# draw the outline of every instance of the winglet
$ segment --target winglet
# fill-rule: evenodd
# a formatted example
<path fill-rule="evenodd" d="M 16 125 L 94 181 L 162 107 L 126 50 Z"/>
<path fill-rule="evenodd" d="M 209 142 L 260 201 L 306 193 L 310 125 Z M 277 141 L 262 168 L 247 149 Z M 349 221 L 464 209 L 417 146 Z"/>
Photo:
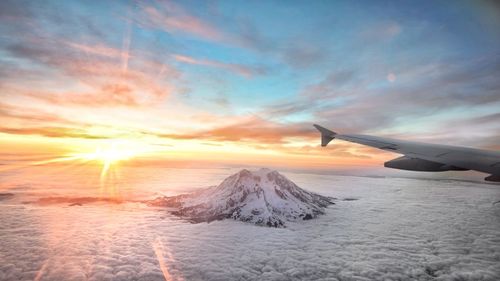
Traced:
<path fill-rule="evenodd" d="M 328 143 L 334 139 L 337 134 L 338 133 L 336 133 L 325 128 L 316 124 L 314 124 L 314 126 L 321 134 L 321 146 L 325 147 Z"/>

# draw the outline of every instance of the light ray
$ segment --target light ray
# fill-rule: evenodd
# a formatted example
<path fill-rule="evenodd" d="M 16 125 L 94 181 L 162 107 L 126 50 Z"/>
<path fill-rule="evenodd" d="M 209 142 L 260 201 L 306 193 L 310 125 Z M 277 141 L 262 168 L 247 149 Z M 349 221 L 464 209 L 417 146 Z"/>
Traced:
<path fill-rule="evenodd" d="M 45 260 L 41 267 L 37 272 L 36 277 L 35 275 L 34 281 L 40 281 L 42 277 L 45 272 L 45 270 L 50 260 L 51 259 L 47 259 L 46 262 Z"/>
<path fill-rule="evenodd" d="M 158 261 L 161 270 L 166 281 L 171 281 L 175 280 L 184 281 L 184 280 L 183 276 L 177 276 L 175 279 L 172 275 L 171 270 L 169 270 L 169 263 L 171 263 L 175 262 L 174 256 L 172 254 L 167 247 L 166 248 L 158 236 L 153 242 L 152 245 L 154 251 Z M 165 255 L 166 253 L 167 257 L 166 259 Z"/>
<path fill-rule="evenodd" d="M 36 166 L 48 165 L 58 163 L 68 162 L 71 166 L 76 163 L 87 165 L 96 164 L 101 166 L 99 175 L 100 191 L 102 195 L 111 196 L 115 197 L 120 195 L 118 183 L 119 175 L 117 172 L 121 162 L 129 160 L 139 155 L 150 153 L 156 151 L 153 147 L 147 144 L 128 140 L 114 140 L 103 143 L 93 151 L 83 152 L 75 152 L 56 157 L 50 159 L 27 162 L 23 162 L 18 164 L 12 164 L 0 167 L 0 171 L 20 169 Z"/>

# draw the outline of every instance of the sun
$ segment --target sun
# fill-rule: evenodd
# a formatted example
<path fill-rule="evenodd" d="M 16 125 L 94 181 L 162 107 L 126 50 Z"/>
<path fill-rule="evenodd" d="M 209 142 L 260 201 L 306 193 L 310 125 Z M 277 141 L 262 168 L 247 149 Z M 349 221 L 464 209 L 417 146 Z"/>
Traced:
<path fill-rule="evenodd" d="M 134 146 L 128 145 L 122 142 L 115 141 L 108 144 L 101 146 L 97 147 L 95 151 L 91 152 L 76 153 L 72 153 L 70 157 L 76 160 L 81 160 L 85 162 L 97 161 L 101 163 L 102 167 L 100 177 L 101 183 L 105 181 L 107 176 L 108 172 L 112 166 L 121 161 L 129 160 L 138 154 L 138 150 Z"/>
<path fill-rule="evenodd" d="M 102 167 L 100 175 L 101 183 L 105 182 L 111 167 L 116 166 L 120 162 L 129 160 L 145 152 L 145 145 L 141 143 L 121 140 L 116 140 L 104 143 L 98 146 L 94 151 L 71 153 L 64 159 L 80 161 L 88 163 L 93 162 L 98 162 Z"/>
<path fill-rule="evenodd" d="M 86 162 L 92 161 L 96 161 L 101 162 L 104 166 L 109 165 L 121 161 L 128 160 L 140 154 L 140 145 L 136 144 L 132 145 L 132 144 L 120 141 L 115 141 L 98 146 L 94 151 L 88 152 L 81 152 L 71 153 L 67 156 L 75 160 L 80 160 Z"/>
<path fill-rule="evenodd" d="M 100 161 L 103 163 L 111 163 L 130 159 L 137 155 L 138 152 L 134 149 L 130 147 L 123 147 L 117 143 L 113 143 L 109 146 L 105 147 L 98 147 L 94 152 L 84 153 L 77 153 L 72 155 L 83 160 L 92 161 Z"/>
<path fill-rule="evenodd" d="M 105 190 L 108 185 L 115 185 L 120 176 L 119 167 L 119 163 L 127 161 L 137 157 L 149 157 L 154 154 L 164 152 L 164 150 L 158 149 L 156 144 L 142 140 L 124 139 L 114 139 L 92 144 L 86 143 L 78 147 L 74 147 L 72 152 L 63 155 L 59 157 L 33 162 L 29 165 L 46 165 L 54 163 L 76 162 L 87 165 L 96 165 L 100 166 L 100 181 L 101 189 Z"/>

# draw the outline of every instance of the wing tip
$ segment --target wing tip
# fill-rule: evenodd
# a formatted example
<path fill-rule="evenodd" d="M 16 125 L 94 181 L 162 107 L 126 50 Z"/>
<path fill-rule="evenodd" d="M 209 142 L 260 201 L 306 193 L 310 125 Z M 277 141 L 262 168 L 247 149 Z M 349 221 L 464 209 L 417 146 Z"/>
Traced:
<path fill-rule="evenodd" d="M 334 132 L 319 125 L 315 124 L 312 125 L 321 133 L 321 146 L 323 147 L 327 146 L 329 142 L 330 142 L 334 139 L 337 134 L 337 133 Z"/>

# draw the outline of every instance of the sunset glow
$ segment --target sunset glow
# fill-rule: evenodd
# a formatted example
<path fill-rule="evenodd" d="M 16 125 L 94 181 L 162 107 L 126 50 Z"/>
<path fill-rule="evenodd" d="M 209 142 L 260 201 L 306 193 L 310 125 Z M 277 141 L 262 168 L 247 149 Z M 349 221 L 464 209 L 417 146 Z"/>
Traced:
<path fill-rule="evenodd" d="M 99 162 L 106 168 L 118 161 L 139 157 L 159 163 L 172 161 L 210 161 L 215 165 L 238 164 L 317 169 L 376 167 L 391 156 L 344 141 L 322 150 L 313 123 L 318 123 L 344 133 L 363 133 L 407 139 L 478 147 L 492 149 L 498 148 L 498 95 L 494 90 L 498 85 L 497 52 L 499 43 L 496 13 L 486 4 L 463 3 L 457 7 L 457 17 L 441 17 L 449 11 L 446 5 L 434 7 L 436 14 L 428 15 L 423 4 L 412 16 L 401 13 L 406 8 L 392 5 L 387 19 L 377 17 L 378 5 L 368 2 L 355 18 L 348 16 L 350 9 L 346 4 L 322 2 L 280 10 L 278 3 L 255 3 L 244 8 L 230 1 L 216 4 L 166 1 L 111 2 L 93 5 L 72 1 L 57 4 L 50 2 L 45 5 L 28 5 L 21 11 L 13 4 L 2 4 L 2 35 L 0 53 L 2 63 L 0 113 L 0 154 L 14 154 L 20 158 L 32 155 L 51 154 L 39 161 L 68 160 Z M 308 14 L 306 23 L 294 21 L 297 12 Z M 466 37 L 454 30 L 478 30 Z M 125 140 L 134 144 L 110 146 L 116 140 Z M 478 17 L 478 22 L 462 22 L 461 17 Z M 413 38 L 433 38 L 414 42 Z M 343 32 L 348 25 L 350 33 Z"/>
<path fill-rule="evenodd" d="M 103 147 L 97 147 L 94 152 L 86 152 L 69 154 L 68 157 L 76 160 L 91 161 L 100 161 L 105 165 L 109 165 L 115 162 L 126 160 L 128 160 L 146 151 L 140 144 L 114 141 Z"/>
<path fill-rule="evenodd" d="M 68 155 L 68 159 L 87 162 L 92 161 L 96 161 L 102 163 L 102 168 L 100 176 L 101 185 L 104 190 L 108 178 L 108 174 L 113 165 L 117 164 L 121 161 L 129 160 L 135 156 L 139 155 L 144 150 L 139 147 L 139 144 L 134 144 L 123 142 L 114 141 L 107 145 L 107 147 L 98 147 L 94 152 L 82 153 L 76 153 Z"/>
<path fill-rule="evenodd" d="M 0 0 L 0 280 L 71 281 L 132 280 L 163 281 L 248 280 L 346 280 L 499 280 L 500 234 L 500 55 L 500 0 L 412 1 L 390 0 L 245 0 Z"/>

